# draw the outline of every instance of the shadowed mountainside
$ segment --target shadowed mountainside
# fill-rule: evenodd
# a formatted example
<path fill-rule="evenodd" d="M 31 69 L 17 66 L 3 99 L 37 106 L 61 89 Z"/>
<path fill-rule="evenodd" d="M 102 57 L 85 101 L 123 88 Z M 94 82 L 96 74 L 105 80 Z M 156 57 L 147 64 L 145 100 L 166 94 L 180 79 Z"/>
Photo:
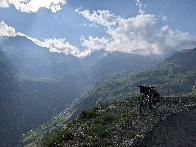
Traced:
<path fill-rule="evenodd" d="M 23 141 L 28 144 L 33 142 L 35 140 L 39 142 L 41 138 L 40 136 L 44 136 L 49 132 L 64 127 L 67 122 L 78 117 L 82 110 L 86 109 L 90 109 L 95 106 L 101 101 L 103 102 L 128 99 L 140 94 L 138 93 L 139 90 L 136 85 L 141 84 L 148 85 L 152 85 L 156 86 L 158 91 L 160 92 L 162 96 L 172 96 L 171 101 L 175 101 L 170 105 L 170 99 L 167 99 L 168 106 L 164 105 L 160 107 L 164 107 L 164 111 L 169 111 L 168 107 L 174 107 L 170 109 L 172 110 L 176 108 L 174 104 L 179 102 L 175 100 L 176 95 L 181 96 L 185 94 L 191 96 L 195 95 L 195 88 L 196 78 L 195 80 L 196 66 L 183 65 L 179 62 L 176 63 L 172 61 L 173 55 L 162 63 L 154 66 L 148 69 L 142 71 L 135 74 L 130 73 L 128 74 L 123 73 L 119 77 L 118 74 L 113 76 L 117 78 L 112 78 L 103 82 L 97 83 L 95 87 L 90 91 L 84 95 L 69 109 L 64 111 L 58 116 L 47 123 L 43 125 L 37 129 L 32 133 L 30 132 L 25 136 Z M 187 103 L 189 98 L 185 99 L 185 103 Z M 194 60 L 194 58 L 190 57 L 189 60 Z M 189 51 L 184 53 L 184 54 L 189 53 Z M 179 109 L 183 108 L 180 105 Z M 43 130 L 39 133 L 38 130 Z M 134 107 L 135 110 L 137 107 Z"/>
<path fill-rule="evenodd" d="M 100 56 L 105 52 L 101 52 L 97 57 L 96 53 L 92 54 L 93 57 L 99 58 L 100 62 L 97 64 L 102 66 L 97 68 L 94 60 L 90 62 L 94 62 L 93 70 L 89 70 L 72 73 L 65 73 L 60 77 L 52 79 L 47 78 L 43 79 L 30 79 L 18 73 L 16 69 L 12 64 L 7 56 L 1 51 L 1 81 L 1 100 L 2 106 L 1 117 L 3 121 L 0 123 L 5 127 L 1 131 L 3 135 L 1 144 L 8 147 L 17 144 L 17 140 L 19 140 L 19 136 L 35 128 L 40 125 L 49 120 L 54 116 L 63 111 L 65 108 L 70 106 L 75 99 L 79 97 L 85 91 L 87 91 L 93 87 L 95 83 L 102 81 L 110 77 L 113 72 L 121 71 L 123 66 L 115 67 L 115 70 L 110 70 L 104 71 L 104 63 L 107 68 L 107 64 L 106 64 L 100 60 Z M 39 62 L 40 65 L 44 66 L 45 62 L 42 63 L 40 60 L 44 60 L 43 55 L 46 57 L 49 51 L 46 49 L 42 49 L 34 44 L 30 41 L 27 42 L 28 47 L 25 51 L 23 42 L 27 38 L 14 38 L 12 37 L 7 40 L 7 46 L 5 43 L 3 49 L 9 49 L 6 52 L 10 51 L 9 54 L 12 60 L 17 67 L 19 67 L 19 71 L 22 72 L 27 69 L 32 69 L 25 71 L 34 74 L 30 72 L 37 72 L 33 69 L 37 68 L 37 71 L 41 72 L 38 77 L 42 74 L 42 70 L 45 70 L 40 66 L 33 63 L 33 61 Z M 116 60 L 120 61 L 119 57 L 112 57 L 112 62 L 108 62 L 108 66 L 112 65 Z M 126 63 L 125 59 L 121 65 L 126 65 L 126 67 L 133 66 Z M 87 60 L 84 62 L 89 62 L 92 58 L 88 57 L 82 60 Z M 132 57 L 132 55 L 121 54 L 123 56 L 127 56 Z M 60 72 L 54 68 L 53 71 L 56 72 Z M 27 66 L 27 64 L 34 67 Z M 9 41 L 13 43 L 9 44 Z M 98 72 L 103 70 L 104 72 Z M 61 54 L 53 53 L 59 55 Z M 43 72 L 48 72 L 47 70 Z M 31 56 L 34 54 L 34 57 Z M 40 71 L 39 68 L 42 68 Z"/>
<path fill-rule="evenodd" d="M 1 136 L 0 142 L 1 146 L 11 147 L 16 145 L 19 140 L 21 135 L 33 129 L 47 121 L 70 105 L 74 99 L 78 97 L 81 90 L 76 88 L 80 86 L 77 80 L 70 80 L 74 77 L 69 75 L 70 81 L 64 81 L 56 79 L 29 79 L 19 74 L 15 68 L 3 52 L 0 52 L 0 114 L 0 126 L 1 124 L 0 132 Z M 76 91 L 69 90 L 74 88 Z"/>

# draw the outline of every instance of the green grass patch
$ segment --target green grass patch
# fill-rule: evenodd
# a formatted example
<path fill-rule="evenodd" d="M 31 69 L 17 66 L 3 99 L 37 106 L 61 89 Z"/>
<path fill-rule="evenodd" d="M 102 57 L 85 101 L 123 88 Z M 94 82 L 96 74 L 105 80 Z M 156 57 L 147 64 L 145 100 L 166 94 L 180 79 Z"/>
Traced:
<path fill-rule="evenodd" d="M 103 146 L 107 146 L 111 145 L 112 132 L 126 125 L 127 125 L 128 120 L 132 119 L 138 116 L 138 113 L 134 112 L 130 112 L 126 110 L 114 112 L 110 111 L 111 110 L 107 108 L 112 104 L 117 104 L 116 110 L 120 108 L 117 108 L 119 106 L 120 102 L 114 102 L 114 101 L 110 103 L 105 103 L 105 105 L 101 105 L 100 107 L 95 107 L 89 110 L 83 110 L 79 115 L 78 119 L 73 121 L 68 125 L 66 130 L 57 131 L 54 133 L 49 134 L 44 140 L 42 144 L 43 147 L 50 146 L 61 146 L 66 141 L 71 140 L 75 137 L 81 141 L 80 144 L 81 147 L 95 146 L 96 147 Z M 137 98 L 135 99 L 127 99 L 126 101 L 131 104 L 135 104 L 137 102 Z M 78 133 L 78 129 L 80 130 Z"/>
<path fill-rule="evenodd" d="M 60 130 L 50 134 L 46 137 L 41 145 L 41 147 L 53 147 L 62 145 L 63 142 L 68 140 L 73 139 L 74 135 L 73 137 L 73 132 L 71 130 L 67 129 L 63 130 Z"/>

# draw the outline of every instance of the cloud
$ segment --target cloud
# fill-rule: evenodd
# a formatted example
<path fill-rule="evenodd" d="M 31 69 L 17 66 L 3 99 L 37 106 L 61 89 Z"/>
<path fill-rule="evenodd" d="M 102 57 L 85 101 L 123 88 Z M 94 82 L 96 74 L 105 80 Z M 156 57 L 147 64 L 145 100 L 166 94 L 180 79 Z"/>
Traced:
<path fill-rule="evenodd" d="M 15 29 L 14 28 L 9 26 L 3 21 L 1 21 L 0 24 L 0 39 L 1 37 L 5 37 L 14 36 L 12 37 L 16 36 Z"/>
<path fill-rule="evenodd" d="M 66 4 L 66 0 L 1 0 L 0 3 L 0 7 L 7 8 L 11 5 L 13 4 L 17 10 L 21 11 L 22 12 L 36 12 L 41 8 L 43 7 L 49 9 L 53 12 L 55 13 L 56 12 L 60 10 L 61 9 L 61 5 L 62 5 Z"/>
<path fill-rule="evenodd" d="M 190 35 L 189 33 L 171 29 L 169 26 L 165 26 L 159 27 L 158 22 L 160 22 L 159 19 L 166 19 L 167 17 L 162 18 L 158 18 L 152 14 L 139 13 L 137 16 L 129 18 L 123 18 L 119 16 L 116 16 L 107 10 L 103 10 L 93 11 L 91 14 L 89 10 L 82 10 L 77 9 L 76 12 L 84 16 L 88 20 L 94 23 L 96 23 L 104 26 L 106 31 L 109 35 L 109 37 L 101 37 L 101 38 L 90 36 L 86 40 L 84 37 L 81 39 L 82 43 L 82 46 L 86 47 L 86 53 L 90 53 L 96 50 L 104 49 L 112 52 L 116 50 L 124 52 L 132 53 L 136 53 L 146 55 L 152 54 L 161 55 L 172 50 L 180 50 L 186 48 L 191 48 L 196 46 L 196 37 Z M 138 6 L 141 8 L 142 5 L 139 0 L 137 0 Z"/>
<path fill-rule="evenodd" d="M 157 45 L 158 44 L 160 49 L 165 51 L 176 50 L 180 50 L 188 48 L 192 48 L 196 46 L 196 37 L 191 36 L 190 34 L 186 32 L 182 32 L 176 29 L 177 30 L 173 30 L 171 29 L 167 26 L 163 26 L 160 31 L 161 32 L 157 34 L 159 41 L 157 41 Z"/>
<path fill-rule="evenodd" d="M 107 36 L 98 37 L 94 36 L 90 36 L 86 38 L 81 35 L 81 46 L 86 49 L 83 51 L 81 51 L 75 46 L 67 42 L 65 38 L 60 38 L 44 39 L 44 42 L 16 31 L 13 27 L 9 26 L 3 21 L 0 22 L 0 37 L 6 37 L 19 35 L 20 36 L 25 36 L 36 44 L 40 46 L 48 48 L 52 52 L 62 52 L 66 54 L 70 54 L 79 57 L 83 57 L 95 51 L 103 49 L 110 52 L 118 51 L 130 53 L 136 53 L 146 55 L 152 54 L 159 55 L 172 51 L 178 51 L 183 49 L 196 47 L 196 37 L 192 36 L 188 33 L 177 30 L 171 28 L 167 25 L 160 26 L 160 22 L 166 23 L 162 20 L 167 20 L 167 16 L 161 17 L 157 17 L 152 14 L 140 13 L 134 17 L 126 18 L 116 16 L 108 10 L 100 10 L 91 12 L 87 10 L 76 9 L 75 11 L 91 22 L 89 27 L 95 26 L 97 27 L 101 25 L 103 26 Z M 3 4 L 6 5 L 6 3 Z"/>
<path fill-rule="evenodd" d="M 139 13 L 140 14 L 144 14 L 145 13 L 143 9 L 142 11 L 142 8 L 143 4 L 139 1 L 141 0 L 135 0 L 136 2 L 136 6 L 140 7 L 139 8 L 138 14 Z M 146 5 L 143 6 L 146 7 Z"/>
<path fill-rule="evenodd" d="M 52 52 L 59 52 L 59 53 L 61 52 L 66 54 L 70 54 L 75 56 L 79 56 L 79 52 L 80 53 L 78 48 L 70 44 L 63 38 L 55 39 L 57 38 L 49 39 L 45 39 L 44 41 L 40 41 L 34 38 L 28 37 L 27 38 L 31 40 L 36 44 L 42 47 L 46 47 L 47 48 Z"/>
<path fill-rule="evenodd" d="M 44 41 L 41 41 L 39 40 L 26 35 L 20 32 L 16 32 L 14 28 L 9 26 L 3 21 L 1 21 L 0 26 L 0 38 L 9 37 L 15 37 L 16 35 L 20 36 L 24 36 L 28 38 L 28 39 L 32 41 L 36 44 L 42 47 L 46 47 L 47 48 L 52 52 L 61 52 L 66 54 L 70 54 L 76 56 L 80 56 L 80 53 L 78 48 L 70 44 L 63 38 L 55 39 L 57 38 L 49 39 L 44 39 Z"/>
<path fill-rule="evenodd" d="M 107 50 L 107 45 L 109 41 L 108 39 L 104 37 L 100 38 L 96 37 L 94 38 L 91 36 L 89 36 L 89 40 L 85 40 L 83 36 L 81 38 L 82 46 L 86 47 L 87 49 L 83 52 L 79 53 L 81 54 L 77 56 L 83 57 L 86 56 L 91 53 L 97 50 L 103 49 Z"/>
<path fill-rule="evenodd" d="M 95 22 L 102 25 L 107 26 L 111 26 L 116 25 L 116 21 L 118 18 L 118 16 L 116 16 L 113 14 L 111 14 L 109 10 L 103 10 L 93 11 L 92 15 L 89 10 L 80 11 L 80 9 L 76 9 L 75 12 L 76 12 L 83 15 L 86 18 L 90 21 Z"/>

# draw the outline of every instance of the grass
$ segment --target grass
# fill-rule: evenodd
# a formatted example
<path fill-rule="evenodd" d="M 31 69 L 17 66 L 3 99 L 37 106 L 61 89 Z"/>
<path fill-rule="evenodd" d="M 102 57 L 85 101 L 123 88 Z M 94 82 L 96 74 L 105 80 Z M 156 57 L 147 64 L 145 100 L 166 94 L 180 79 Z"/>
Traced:
<path fill-rule="evenodd" d="M 80 147 L 87 147 L 91 146 L 96 147 L 105 146 L 105 147 L 113 145 L 113 139 L 116 134 L 120 138 L 116 139 L 120 142 L 124 136 L 131 138 L 138 137 L 134 135 L 142 135 L 142 133 L 151 129 L 151 127 L 159 120 L 148 121 L 140 122 L 139 128 L 131 123 L 135 121 L 139 118 L 139 112 L 132 108 L 138 105 L 139 96 L 138 98 L 134 98 L 126 99 L 122 101 L 116 101 L 104 102 L 99 104 L 95 107 L 89 110 L 84 110 L 80 113 L 78 118 L 72 121 L 67 125 L 65 130 L 61 129 L 52 133 L 48 134 L 48 135 L 43 141 L 41 145 L 42 147 L 51 146 L 49 147 L 62 146 L 69 146 L 69 143 L 74 144 Z M 162 107 L 166 113 L 176 111 L 174 107 L 178 105 L 180 110 L 182 105 L 188 104 L 194 102 L 195 104 L 195 98 L 185 97 L 170 97 L 164 98 L 162 97 L 161 105 L 167 104 L 167 108 L 163 107 L 162 106 L 160 110 L 162 111 Z M 125 131 L 127 127 L 132 130 Z M 168 111 L 167 109 L 169 109 L 172 108 Z"/>
<path fill-rule="evenodd" d="M 55 132 L 48 135 L 44 140 L 41 146 L 44 147 L 52 147 L 59 146 L 63 145 L 63 142 L 69 140 L 73 139 L 74 136 L 72 131 L 68 129 L 64 129 L 66 130 L 59 130 Z"/>
<path fill-rule="evenodd" d="M 95 107 L 89 110 L 83 110 L 79 115 L 78 119 L 73 121 L 68 125 L 66 130 L 59 130 L 55 132 L 48 135 L 44 140 L 41 146 L 43 147 L 50 146 L 59 146 L 63 145 L 66 141 L 74 141 L 74 139 L 76 139 L 80 140 L 80 146 L 83 147 L 93 146 L 97 147 L 102 146 L 107 146 L 111 145 L 112 132 L 121 127 L 125 125 L 126 125 L 128 119 L 132 119 L 138 115 L 134 112 L 131 112 L 124 110 L 123 111 L 111 112 L 108 106 L 111 104 L 114 105 L 114 103 L 119 106 L 120 102 L 113 102 L 115 101 L 108 103 L 107 105 L 105 104 L 99 107 Z M 137 99 L 133 99 L 131 100 L 127 100 L 127 101 L 130 105 L 135 103 Z"/>

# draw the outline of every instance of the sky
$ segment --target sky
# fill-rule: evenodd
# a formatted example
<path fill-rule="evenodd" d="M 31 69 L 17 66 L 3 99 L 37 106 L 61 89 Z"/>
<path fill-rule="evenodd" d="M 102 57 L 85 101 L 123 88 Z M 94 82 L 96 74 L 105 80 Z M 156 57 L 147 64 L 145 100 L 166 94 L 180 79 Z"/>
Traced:
<path fill-rule="evenodd" d="M 179 51 L 183 49 L 190 49 L 196 47 L 196 0 L 156 0 L 158 1 L 150 0 L 77 0 L 0 0 L 0 39 L 10 36 L 25 36 L 39 46 L 46 47 L 52 52 L 61 52 L 79 57 L 84 57 L 95 51 L 102 50 L 112 52 L 116 51 L 146 55 L 162 55 L 171 51 Z"/>

